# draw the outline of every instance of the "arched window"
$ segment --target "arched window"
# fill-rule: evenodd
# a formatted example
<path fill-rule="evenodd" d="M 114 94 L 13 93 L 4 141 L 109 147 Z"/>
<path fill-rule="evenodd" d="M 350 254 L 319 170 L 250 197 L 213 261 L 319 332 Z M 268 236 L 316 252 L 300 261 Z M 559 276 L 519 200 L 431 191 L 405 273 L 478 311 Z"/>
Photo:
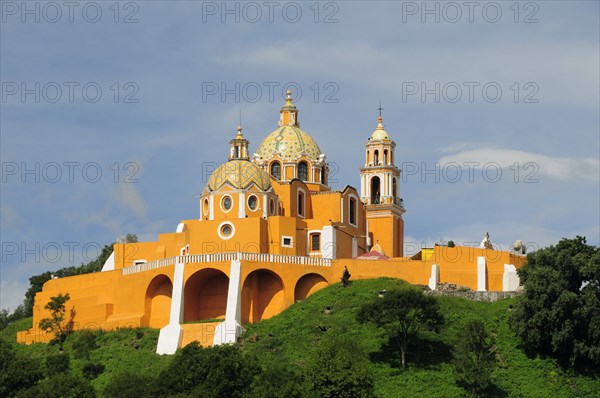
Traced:
<path fill-rule="evenodd" d="M 308 181 L 308 164 L 305 162 L 300 162 L 298 165 L 298 178 L 302 181 Z"/>
<path fill-rule="evenodd" d="M 398 192 L 397 187 L 397 181 L 395 177 L 393 178 L 392 187 L 392 194 L 394 203 L 398 204 L 397 201 Z"/>
<path fill-rule="evenodd" d="M 350 224 L 356 225 L 356 201 L 354 198 L 350 198 L 349 205 L 349 220 Z"/>
<path fill-rule="evenodd" d="M 388 151 L 386 150 L 384 150 L 384 164 L 387 165 L 388 163 Z"/>
<path fill-rule="evenodd" d="M 379 204 L 380 202 L 380 178 L 376 176 L 371 179 L 371 204 Z"/>
<path fill-rule="evenodd" d="M 321 179 L 321 183 L 325 185 L 326 185 L 327 181 L 326 180 L 326 166 L 323 166 L 321 169 L 321 176 L 320 174 Z"/>
<path fill-rule="evenodd" d="M 378 150 L 375 150 L 374 153 L 374 164 L 376 167 L 379 163 L 379 154 Z"/>
<path fill-rule="evenodd" d="M 280 180 L 281 180 L 281 166 L 279 162 L 273 162 L 271 165 L 271 174 L 275 179 Z"/>
<path fill-rule="evenodd" d="M 303 217 L 304 215 L 304 193 L 302 192 L 298 192 L 297 203 L 297 211 L 298 215 Z"/>

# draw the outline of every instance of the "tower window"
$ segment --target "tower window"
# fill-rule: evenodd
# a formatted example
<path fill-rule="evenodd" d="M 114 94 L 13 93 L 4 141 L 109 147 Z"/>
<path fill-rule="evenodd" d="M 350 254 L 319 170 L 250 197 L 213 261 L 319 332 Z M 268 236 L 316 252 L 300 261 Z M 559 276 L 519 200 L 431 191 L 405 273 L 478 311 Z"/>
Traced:
<path fill-rule="evenodd" d="M 222 207 L 224 211 L 228 211 L 231 210 L 232 206 L 232 198 L 228 195 L 227 195 L 223 197 L 222 202 Z"/>
<path fill-rule="evenodd" d="M 397 201 L 398 192 L 397 187 L 397 181 L 395 177 L 394 176 L 392 183 L 392 192 L 394 203 L 398 204 Z"/>
<path fill-rule="evenodd" d="M 269 210 L 271 215 L 274 215 L 275 213 L 275 201 L 274 199 L 270 199 L 269 204 Z"/>
<path fill-rule="evenodd" d="M 354 198 L 350 198 L 349 205 L 349 220 L 350 224 L 356 225 L 356 201 Z"/>
<path fill-rule="evenodd" d="M 298 192 L 297 202 L 297 212 L 299 216 L 304 216 L 304 193 L 300 192 Z"/>
<path fill-rule="evenodd" d="M 255 195 L 251 195 L 248 199 L 248 206 L 250 209 L 250 210 L 254 211 L 257 209 L 258 205 L 258 200 L 256 196 Z"/>
<path fill-rule="evenodd" d="M 311 251 L 320 251 L 320 234 L 311 234 Z"/>
<path fill-rule="evenodd" d="M 387 165 L 388 163 L 388 151 L 386 150 L 384 150 L 384 164 Z"/>
<path fill-rule="evenodd" d="M 275 179 L 280 180 L 281 180 L 281 166 L 279 162 L 273 162 L 271 165 L 271 174 Z"/>
<path fill-rule="evenodd" d="M 371 204 L 379 204 L 380 202 L 380 178 L 376 176 L 371 179 Z"/>
<path fill-rule="evenodd" d="M 375 166 L 379 165 L 379 154 L 378 150 L 375 150 L 374 153 L 374 164 Z"/>
<path fill-rule="evenodd" d="M 302 181 L 308 181 L 308 164 L 305 162 L 300 162 L 298 165 L 298 178 Z"/>

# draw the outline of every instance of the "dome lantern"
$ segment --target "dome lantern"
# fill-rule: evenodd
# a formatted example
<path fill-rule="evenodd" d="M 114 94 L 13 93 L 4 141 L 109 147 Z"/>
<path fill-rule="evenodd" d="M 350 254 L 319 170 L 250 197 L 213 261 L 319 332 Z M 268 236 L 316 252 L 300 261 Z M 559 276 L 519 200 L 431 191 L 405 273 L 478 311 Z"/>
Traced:
<path fill-rule="evenodd" d="M 237 128 L 237 133 L 234 139 L 230 140 L 230 148 L 229 161 L 234 160 L 250 160 L 248 149 L 249 141 L 244 138 L 242 132 L 242 128 L 239 124 Z"/>
<path fill-rule="evenodd" d="M 294 126 L 299 127 L 298 116 L 298 111 L 295 105 L 293 104 L 291 94 L 292 92 L 289 88 L 286 93 L 286 101 L 280 112 L 280 117 L 279 126 Z"/>

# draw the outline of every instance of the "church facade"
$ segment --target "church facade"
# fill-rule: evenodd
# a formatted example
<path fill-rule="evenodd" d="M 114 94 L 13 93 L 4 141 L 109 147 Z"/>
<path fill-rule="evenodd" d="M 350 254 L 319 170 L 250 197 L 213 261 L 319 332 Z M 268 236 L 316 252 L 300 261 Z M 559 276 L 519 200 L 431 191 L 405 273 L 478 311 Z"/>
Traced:
<path fill-rule="evenodd" d="M 434 288 L 440 283 L 455 283 L 476 290 L 511 291 L 519 286 L 516 270 L 524 264 L 524 256 L 485 248 L 439 246 L 424 250 L 409 258 L 403 256 L 404 237 L 403 202 L 400 196 L 400 170 L 396 165 L 395 143 L 385 129 L 380 115 L 376 128 L 366 142 L 364 166 L 360 170 L 360 192 L 351 185 L 339 190 L 329 189 L 327 159 L 313 138 L 300 128 L 298 111 L 288 90 L 286 101 L 280 111 L 278 127 L 265 138 L 253 155 L 239 125 L 229 144 L 228 159 L 213 172 L 200 197 L 198 218 L 180 221 L 174 233 L 162 233 L 155 242 L 117 243 L 101 272 L 50 280 L 35 297 L 33 329 L 18 333 L 17 340 L 23 344 L 51 339 L 37 327 L 41 319 L 48 316 L 44 306 L 52 296 L 69 293 L 73 329 L 95 328 L 110 329 L 129 326 L 161 328 L 157 352 L 168 355 L 195 339 L 204 345 L 234 342 L 241 333 L 243 324 L 269 318 L 320 289 L 339 281 L 345 266 L 355 278 L 393 277 Z"/>

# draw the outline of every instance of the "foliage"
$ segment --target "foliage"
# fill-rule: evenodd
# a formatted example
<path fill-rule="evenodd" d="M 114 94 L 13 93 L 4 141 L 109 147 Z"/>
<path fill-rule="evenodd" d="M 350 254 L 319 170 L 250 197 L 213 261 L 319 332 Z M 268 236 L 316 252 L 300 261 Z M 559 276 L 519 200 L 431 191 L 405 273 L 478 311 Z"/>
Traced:
<path fill-rule="evenodd" d="M 250 388 L 249 396 L 255 398 L 303 398 L 306 394 L 303 379 L 297 368 L 291 365 L 284 357 L 278 356 L 277 360 L 270 358 L 264 360 L 259 373 L 255 375 L 254 379 Z"/>
<path fill-rule="evenodd" d="M 440 313 L 437 300 L 433 297 L 424 295 L 422 291 L 411 287 L 407 287 L 402 289 L 387 291 L 383 298 L 378 298 L 362 306 L 357 315 L 358 322 L 372 322 L 387 332 L 390 343 L 398 348 L 401 352 L 402 368 L 406 370 L 406 355 L 409 342 L 417 338 L 422 330 L 437 331 L 443 323 L 443 317 Z"/>
<path fill-rule="evenodd" d="M 483 322 L 476 320 L 468 323 L 463 330 L 458 339 L 454 352 L 454 358 L 453 362 L 454 374 L 457 384 L 469 391 L 474 396 L 480 395 L 490 384 L 492 372 L 495 365 L 495 357 L 492 351 L 492 344 Z"/>
<path fill-rule="evenodd" d="M 60 294 L 57 296 L 52 296 L 44 308 L 51 312 L 51 318 L 44 318 L 39 322 L 40 329 L 53 334 L 53 338 L 50 342 L 57 343 L 61 348 L 69 333 L 72 331 L 72 323 L 70 320 L 65 324 L 66 303 L 70 298 L 68 293 L 64 295 Z M 71 310 L 71 319 L 74 315 L 73 310 Z"/>
<path fill-rule="evenodd" d="M 200 347 L 197 342 L 193 342 L 178 352 L 169 366 L 161 374 L 158 380 L 158 388 L 161 395 L 177 393 L 190 393 L 195 396 L 240 397 L 246 393 L 255 375 L 257 367 L 252 358 L 243 355 L 238 346 L 227 345 L 204 348 Z"/>
<path fill-rule="evenodd" d="M 46 357 L 45 365 L 46 367 L 46 374 L 49 376 L 53 376 L 60 373 L 68 373 L 70 369 L 70 358 L 68 354 L 64 352 L 57 353 L 51 354 Z"/>
<path fill-rule="evenodd" d="M 88 362 L 82 367 L 82 372 L 85 378 L 88 380 L 94 379 L 104 372 L 105 368 L 104 364 L 92 362 Z"/>
<path fill-rule="evenodd" d="M 447 243 L 447 247 L 452 248 L 456 246 L 454 241 L 453 240 L 449 240 Z"/>
<path fill-rule="evenodd" d="M 48 398 L 95 398 L 96 394 L 91 384 L 86 380 L 80 377 L 70 373 L 60 373 L 43 380 L 29 389 L 19 392 L 15 397 L 22 398 L 37 398 L 41 397 Z"/>
<path fill-rule="evenodd" d="M 145 375 L 141 375 L 133 370 L 129 370 L 115 375 L 111 378 L 104 391 L 104 397 L 109 398 L 117 397 L 122 398 L 150 398 L 154 396 L 153 385 L 154 387 L 154 380 L 152 377 Z"/>
<path fill-rule="evenodd" d="M 76 358 L 85 359 L 89 359 L 90 354 L 93 350 L 97 348 L 96 339 L 96 332 L 89 330 L 84 330 L 75 334 L 72 344 L 73 351 Z"/>
<path fill-rule="evenodd" d="M 32 385 L 43 376 L 40 363 L 32 358 L 24 357 L 18 354 L 10 343 L 0 337 L 0 397 L 12 397 L 18 391 Z"/>
<path fill-rule="evenodd" d="M 16 321 L 27 317 L 25 309 L 25 305 L 21 304 L 11 313 L 5 309 L 0 309 L 0 330 L 2 330 L 14 323 Z"/>
<path fill-rule="evenodd" d="M 361 398 L 374 397 L 374 380 L 369 371 L 367 358 L 358 344 L 345 338 L 336 336 L 330 341 L 323 342 L 321 346 L 315 353 L 307 372 L 307 378 L 310 382 L 310 396 L 326 398 Z"/>
<path fill-rule="evenodd" d="M 529 254 L 527 264 L 518 271 L 525 290 L 525 295 L 518 303 L 511 319 L 511 326 L 527 348 L 541 354 L 549 354 L 568 364 L 591 369 L 600 368 L 600 248 L 588 245 L 585 238 L 578 236 L 573 239 L 563 239 L 555 246 L 550 246 Z"/>

